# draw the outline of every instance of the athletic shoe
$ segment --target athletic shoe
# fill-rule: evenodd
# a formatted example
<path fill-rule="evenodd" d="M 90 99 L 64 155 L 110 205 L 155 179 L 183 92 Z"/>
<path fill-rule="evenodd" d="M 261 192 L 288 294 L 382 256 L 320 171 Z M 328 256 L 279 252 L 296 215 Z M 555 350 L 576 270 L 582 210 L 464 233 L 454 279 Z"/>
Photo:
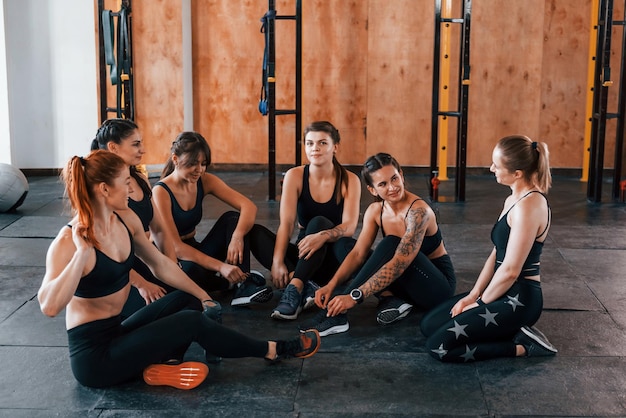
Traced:
<path fill-rule="evenodd" d="M 314 316 L 311 320 L 304 322 L 300 328 L 302 333 L 308 328 L 316 329 L 319 333 L 321 337 L 346 332 L 349 330 L 349 326 L 347 313 L 340 314 L 336 316 L 330 317 L 327 316 L 327 310 L 324 309 Z"/>
<path fill-rule="evenodd" d="M 275 319 L 281 319 L 292 320 L 296 319 L 302 308 L 301 304 L 302 300 L 302 296 L 294 285 L 289 284 L 285 289 L 278 305 L 271 314 L 271 317 Z"/>
<path fill-rule="evenodd" d="M 312 281 L 307 281 L 304 287 L 302 299 L 302 310 L 307 310 L 315 305 L 315 293 L 320 287 L 318 284 Z"/>
<path fill-rule="evenodd" d="M 310 329 L 302 332 L 300 335 L 292 340 L 286 341 L 277 341 L 276 349 L 277 357 L 272 361 L 277 361 L 282 359 L 291 357 L 302 358 L 307 358 L 313 356 L 318 350 L 321 344 L 320 335 L 318 331 L 314 329 Z"/>
<path fill-rule="evenodd" d="M 215 300 L 211 300 L 211 303 L 208 303 L 204 306 L 203 313 L 206 317 L 218 323 L 222 324 L 222 308 L 219 302 Z"/>
<path fill-rule="evenodd" d="M 246 306 L 252 303 L 265 303 L 272 299 L 273 293 L 272 289 L 267 285 L 264 277 L 259 271 L 251 270 L 246 280 L 242 283 L 238 284 L 231 305 L 234 306 Z"/>
<path fill-rule="evenodd" d="M 534 327 L 523 326 L 514 338 L 514 344 L 521 345 L 525 348 L 527 357 L 554 356 L 558 351 L 548 340 L 546 336 L 540 331 Z"/>
<path fill-rule="evenodd" d="M 217 364 L 221 362 L 222 361 L 222 357 L 221 356 L 217 356 L 213 354 L 208 352 L 209 351 L 204 350 L 205 354 L 205 359 L 208 364 Z"/>
<path fill-rule="evenodd" d="M 394 296 L 386 296 L 380 298 L 379 309 L 377 315 L 377 322 L 382 325 L 387 325 L 406 317 L 410 312 L 413 306 L 399 298 Z"/>
<path fill-rule="evenodd" d="M 184 362 L 177 365 L 157 364 L 148 366 L 143 372 L 143 376 L 144 380 L 148 385 L 159 386 L 163 385 L 186 390 L 193 389 L 202 383 L 208 375 L 209 371 L 208 367 L 204 363 L 198 362 Z"/>

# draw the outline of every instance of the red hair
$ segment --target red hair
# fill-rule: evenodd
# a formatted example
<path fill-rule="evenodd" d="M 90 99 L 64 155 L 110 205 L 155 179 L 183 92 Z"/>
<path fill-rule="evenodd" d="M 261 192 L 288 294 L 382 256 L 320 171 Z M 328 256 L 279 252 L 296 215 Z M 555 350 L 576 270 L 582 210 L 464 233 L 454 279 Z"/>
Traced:
<path fill-rule="evenodd" d="M 93 228 L 94 214 L 93 205 L 94 193 L 96 186 L 102 183 L 112 186 L 113 181 L 127 167 L 122 158 L 108 151 L 102 150 L 94 150 L 86 158 L 75 156 L 70 159 L 63 170 L 61 176 L 65 184 L 65 194 L 69 198 L 72 209 L 77 214 L 79 222 L 86 227 L 86 233 L 85 240 L 97 248 L 98 244 Z"/>

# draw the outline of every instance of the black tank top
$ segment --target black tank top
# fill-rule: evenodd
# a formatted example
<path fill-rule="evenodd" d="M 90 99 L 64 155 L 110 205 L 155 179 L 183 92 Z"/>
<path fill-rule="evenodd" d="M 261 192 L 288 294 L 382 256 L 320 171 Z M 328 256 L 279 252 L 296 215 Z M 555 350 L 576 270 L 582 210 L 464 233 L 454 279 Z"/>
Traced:
<path fill-rule="evenodd" d="M 341 224 L 342 220 L 344 201 L 343 196 L 338 204 L 334 193 L 330 200 L 324 203 L 318 203 L 311 197 L 309 186 L 309 165 L 305 165 L 304 170 L 302 184 L 302 190 L 297 203 L 297 210 L 298 222 L 305 230 L 311 218 L 312 219 L 316 216 L 323 216 L 330 220 L 335 226 Z"/>
<path fill-rule="evenodd" d="M 548 221 L 545 228 L 542 233 L 537 236 L 524 263 L 519 277 L 522 278 L 540 275 L 540 258 L 544 242 L 536 241 L 543 236 L 547 231 L 551 221 L 551 209 L 547 198 L 544 194 L 537 191 L 530 191 L 513 204 L 501 218 L 496 223 L 493 227 L 491 233 L 491 239 L 496 249 L 496 258 L 495 271 L 502 264 L 506 254 L 506 249 L 511 230 L 506 219 L 508 214 L 517 203 L 532 193 L 540 193 L 546 200 L 548 207 Z"/>
<path fill-rule="evenodd" d="M 150 222 L 151 222 L 154 215 L 154 211 L 150 197 L 145 191 L 142 201 L 136 201 L 130 198 L 128 200 L 128 205 L 131 210 L 139 217 L 143 225 L 144 231 L 148 231 Z"/>
<path fill-rule="evenodd" d="M 81 278 L 74 295 L 83 298 L 96 298 L 106 296 L 114 293 L 125 287 L 129 282 L 129 272 L 133 266 L 134 258 L 134 247 L 132 237 L 130 232 L 120 217 L 116 214 L 117 217 L 127 230 L 131 244 L 130 253 L 126 260 L 120 263 L 112 259 L 98 249 L 95 249 L 96 257 L 96 261 L 93 269 L 86 275 Z"/>
<path fill-rule="evenodd" d="M 197 225 L 201 222 L 203 213 L 202 210 L 202 202 L 204 194 L 201 178 L 197 183 L 197 191 L 196 202 L 193 208 L 189 210 L 183 210 L 178 203 L 173 193 L 167 185 L 160 181 L 155 184 L 155 186 L 161 186 L 167 190 L 171 200 L 172 216 L 178 232 L 180 236 L 188 235 L 194 231 Z"/>
<path fill-rule="evenodd" d="M 436 233 L 430 236 L 424 236 L 420 249 L 420 253 L 421 252 L 428 256 L 436 250 L 440 245 L 442 241 L 442 236 L 439 228 L 438 227 Z M 384 230 L 382 214 L 383 214 L 384 205 L 385 201 L 383 200 L 381 205 L 380 220 L 380 224 L 382 236 L 385 238 L 386 234 Z M 405 221 L 411 208 L 416 201 L 424 199 L 416 198 L 410 205 L 405 215 Z"/>

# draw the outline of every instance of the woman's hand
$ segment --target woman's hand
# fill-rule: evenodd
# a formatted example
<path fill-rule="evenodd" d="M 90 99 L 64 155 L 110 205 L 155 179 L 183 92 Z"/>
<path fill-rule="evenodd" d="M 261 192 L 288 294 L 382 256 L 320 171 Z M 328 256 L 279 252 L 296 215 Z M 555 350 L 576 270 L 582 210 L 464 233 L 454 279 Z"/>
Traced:
<path fill-rule="evenodd" d="M 308 235 L 298 242 L 298 248 L 299 252 L 298 257 L 307 260 L 318 250 L 326 243 L 327 239 L 323 233 L 324 231 L 317 233 Z"/>
<path fill-rule="evenodd" d="M 328 316 L 335 316 L 352 308 L 357 304 L 349 295 L 340 295 L 333 298 L 328 304 L 327 308 Z"/>
<path fill-rule="evenodd" d="M 232 265 L 240 265 L 243 261 L 243 256 L 244 244 L 242 239 L 237 237 L 233 236 L 229 244 L 227 251 L 226 262 Z"/>
<path fill-rule="evenodd" d="M 72 229 L 72 239 L 78 253 L 79 252 L 83 252 L 92 249 L 93 245 L 89 244 L 85 239 L 85 232 L 87 228 L 79 222 L 72 226 L 71 231 Z"/>
<path fill-rule="evenodd" d="M 141 285 L 135 285 L 140 294 L 145 301 L 147 305 L 159 299 L 164 296 L 167 292 L 161 287 L 155 284 L 145 280 Z"/>
<path fill-rule="evenodd" d="M 318 289 L 315 293 L 315 302 L 317 306 L 323 309 L 327 307 L 328 304 L 331 299 L 334 288 L 328 284 Z"/>
<path fill-rule="evenodd" d="M 476 302 L 476 298 L 468 295 L 458 301 L 453 307 L 451 311 L 451 316 L 453 317 L 465 311 L 474 307 L 478 306 Z"/>
<path fill-rule="evenodd" d="M 221 275 L 225 278 L 231 283 L 235 284 L 243 282 L 247 278 L 247 274 L 246 274 L 238 267 L 227 263 L 223 263 L 219 271 Z"/>
<path fill-rule="evenodd" d="M 290 273 L 287 267 L 284 263 L 273 263 L 270 271 L 272 282 L 276 288 L 281 289 L 285 288 L 289 283 L 291 279 Z"/>

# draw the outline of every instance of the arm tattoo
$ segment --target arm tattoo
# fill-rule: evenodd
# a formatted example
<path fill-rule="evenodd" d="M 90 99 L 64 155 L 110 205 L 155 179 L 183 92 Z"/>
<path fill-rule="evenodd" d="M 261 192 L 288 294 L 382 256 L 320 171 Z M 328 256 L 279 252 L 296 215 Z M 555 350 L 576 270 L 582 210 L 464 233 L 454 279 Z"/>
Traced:
<path fill-rule="evenodd" d="M 384 265 L 372 276 L 368 280 L 361 288 L 365 297 L 385 289 L 402 274 L 413 261 L 417 255 L 421 246 L 426 231 L 428 220 L 428 214 L 424 208 L 419 207 L 410 210 L 406 220 L 406 228 L 405 233 L 397 247 L 394 255 L 391 260 Z"/>
<path fill-rule="evenodd" d="M 328 235 L 329 237 L 328 241 L 331 242 L 335 242 L 340 238 L 344 236 L 346 229 L 340 225 L 328 230 L 322 231 L 322 233 Z"/>

